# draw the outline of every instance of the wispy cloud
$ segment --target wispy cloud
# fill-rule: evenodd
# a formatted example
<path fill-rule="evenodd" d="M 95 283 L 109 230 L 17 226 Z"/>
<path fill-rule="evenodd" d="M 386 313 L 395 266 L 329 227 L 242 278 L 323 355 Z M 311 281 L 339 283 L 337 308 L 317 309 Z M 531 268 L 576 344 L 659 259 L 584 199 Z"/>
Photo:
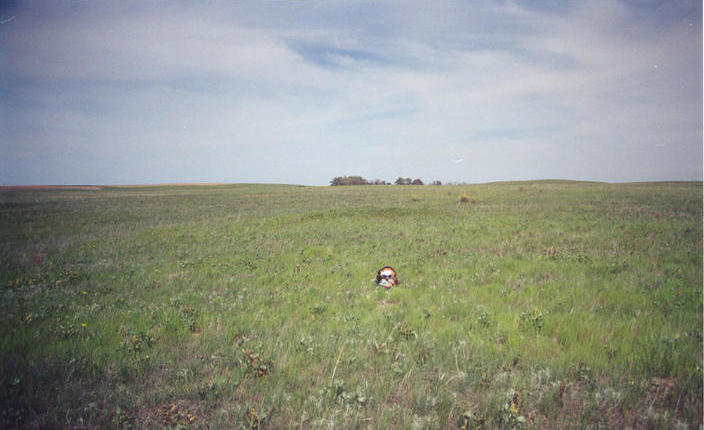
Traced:
<path fill-rule="evenodd" d="M 697 179 L 702 176 L 701 39 L 701 4 L 693 2 L 668 7 L 616 1 L 578 2 L 536 7 L 516 2 L 421 2 L 414 4 L 312 1 L 285 3 L 246 2 L 209 4 L 159 3 L 22 4 L 10 12 L 13 21 L 0 27 L 0 94 L 2 94 L 0 128 L 0 183 L 98 183 L 184 181 L 238 181 L 324 184 L 333 176 L 359 174 L 391 180 L 400 175 L 459 182 L 548 177 L 607 180 Z M 373 159 L 394 159 L 381 170 Z"/>

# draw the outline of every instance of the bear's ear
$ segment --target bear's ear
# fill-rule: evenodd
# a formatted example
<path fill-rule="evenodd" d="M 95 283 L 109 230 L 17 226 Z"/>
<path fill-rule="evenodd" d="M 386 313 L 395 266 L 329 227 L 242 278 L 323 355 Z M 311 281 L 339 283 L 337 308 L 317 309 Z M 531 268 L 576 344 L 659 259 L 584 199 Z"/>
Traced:
<path fill-rule="evenodd" d="M 400 282 L 398 278 L 396 270 L 389 266 L 389 267 L 392 271 L 395 284 L 400 284 Z"/>

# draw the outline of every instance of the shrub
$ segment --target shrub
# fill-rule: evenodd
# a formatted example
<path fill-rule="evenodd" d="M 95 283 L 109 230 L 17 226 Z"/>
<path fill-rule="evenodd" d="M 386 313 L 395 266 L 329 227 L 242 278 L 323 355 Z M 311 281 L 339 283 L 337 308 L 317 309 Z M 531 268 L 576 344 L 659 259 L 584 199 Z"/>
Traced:
<path fill-rule="evenodd" d="M 369 185 L 392 185 L 384 180 L 379 179 L 375 179 L 375 180 L 369 183 Z"/>
<path fill-rule="evenodd" d="M 370 183 L 366 179 L 360 176 L 346 176 L 342 177 L 336 177 L 331 180 L 330 184 L 331 186 L 354 185 L 367 185 Z"/>
<path fill-rule="evenodd" d="M 394 184 L 397 185 L 424 185 L 421 179 L 415 178 L 417 179 L 398 177 Z"/>

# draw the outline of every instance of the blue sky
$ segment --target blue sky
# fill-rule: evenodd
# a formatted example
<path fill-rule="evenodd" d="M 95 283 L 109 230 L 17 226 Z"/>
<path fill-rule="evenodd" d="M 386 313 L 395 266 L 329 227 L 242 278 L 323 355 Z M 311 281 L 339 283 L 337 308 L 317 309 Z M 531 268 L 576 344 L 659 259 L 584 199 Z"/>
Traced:
<path fill-rule="evenodd" d="M 392 181 L 401 176 L 448 182 L 469 182 L 553 178 L 618 182 L 702 179 L 702 6 L 700 1 L 400 1 L 241 1 L 237 2 L 135 1 L 0 1 L 0 185 L 39 184 L 123 184 L 189 182 L 244 182 L 325 185 L 334 176 L 355 175 Z"/>

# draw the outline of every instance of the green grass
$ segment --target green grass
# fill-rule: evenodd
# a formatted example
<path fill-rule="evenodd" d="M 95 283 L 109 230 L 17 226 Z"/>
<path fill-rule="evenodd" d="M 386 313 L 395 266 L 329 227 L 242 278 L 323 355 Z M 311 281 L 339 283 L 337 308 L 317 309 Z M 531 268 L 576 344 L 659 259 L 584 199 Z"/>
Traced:
<path fill-rule="evenodd" d="M 155 427 L 274 428 L 303 427 L 440 428 L 699 427 L 702 421 L 702 183 L 607 184 L 544 181 L 464 186 L 307 187 L 260 185 L 0 191 L 0 428 L 151 428 Z M 402 284 L 387 291 L 373 284 L 377 269 L 388 264 L 397 269 Z"/>

